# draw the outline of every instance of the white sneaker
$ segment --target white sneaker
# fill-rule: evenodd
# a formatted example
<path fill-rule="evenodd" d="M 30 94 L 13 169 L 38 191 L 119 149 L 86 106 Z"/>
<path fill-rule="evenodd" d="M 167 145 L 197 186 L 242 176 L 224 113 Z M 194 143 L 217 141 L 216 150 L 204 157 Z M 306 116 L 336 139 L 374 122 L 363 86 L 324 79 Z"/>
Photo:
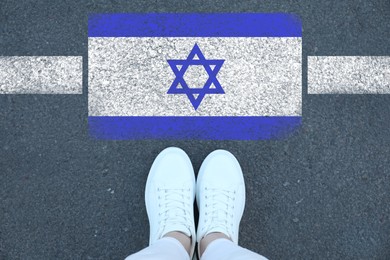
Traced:
<path fill-rule="evenodd" d="M 196 196 L 199 212 L 199 218 L 197 234 L 197 240 L 198 242 L 206 235 L 213 232 L 221 232 L 226 235 L 236 244 L 238 244 L 239 224 L 242 217 L 245 205 L 245 184 L 241 168 L 238 161 L 230 152 L 223 150 L 216 150 L 207 156 L 201 166 L 197 179 Z"/>
<path fill-rule="evenodd" d="M 190 236 L 192 241 L 191 254 L 191 258 L 194 251 L 196 237 L 194 221 L 193 205 L 195 196 L 195 177 L 192 165 L 190 159 L 184 151 L 178 148 L 170 147 L 162 151 L 155 159 L 151 167 L 146 184 L 145 193 L 145 201 L 150 227 L 150 236 L 149 245 L 153 244 L 160 239 L 166 234 L 173 231 L 178 231 Z"/>

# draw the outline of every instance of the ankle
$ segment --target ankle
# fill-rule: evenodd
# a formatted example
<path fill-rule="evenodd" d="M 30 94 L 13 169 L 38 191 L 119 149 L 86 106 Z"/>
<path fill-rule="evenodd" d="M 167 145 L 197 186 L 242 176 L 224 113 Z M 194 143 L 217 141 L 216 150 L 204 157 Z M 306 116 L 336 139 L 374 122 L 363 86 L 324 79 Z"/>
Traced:
<path fill-rule="evenodd" d="M 180 242 L 183 246 L 184 248 L 191 257 L 191 240 L 192 238 L 181 232 L 177 231 L 171 231 L 173 232 L 169 232 L 163 236 L 166 237 L 170 237 L 174 238 Z"/>
<path fill-rule="evenodd" d="M 225 234 L 220 232 L 213 232 L 206 235 L 206 236 L 201 239 L 198 246 L 199 246 L 199 257 L 201 257 L 206 249 L 210 243 L 218 239 L 224 238 L 230 240 L 232 239 Z"/>

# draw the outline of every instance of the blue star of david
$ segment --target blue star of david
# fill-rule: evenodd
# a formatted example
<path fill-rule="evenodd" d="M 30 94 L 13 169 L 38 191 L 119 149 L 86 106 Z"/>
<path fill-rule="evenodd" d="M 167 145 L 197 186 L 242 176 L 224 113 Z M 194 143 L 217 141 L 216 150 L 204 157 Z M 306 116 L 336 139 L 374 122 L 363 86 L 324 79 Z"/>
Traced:
<path fill-rule="evenodd" d="M 224 60 L 218 60 L 214 59 L 206 60 L 198 45 L 196 43 L 188 56 L 186 60 L 167 60 L 170 66 L 176 77 L 173 82 L 168 91 L 167 94 L 186 94 L 188 98 L 196 111 L 202 101 L 206 94 L 223 94 L 225 93 L 217 78 L 216 77 L 224 62 Z M 206 71 L 209 77 L 202 88 L 190 88 L 184 79 L 184 75 L 187 70 L 191 65 L 202 65 Z"/>

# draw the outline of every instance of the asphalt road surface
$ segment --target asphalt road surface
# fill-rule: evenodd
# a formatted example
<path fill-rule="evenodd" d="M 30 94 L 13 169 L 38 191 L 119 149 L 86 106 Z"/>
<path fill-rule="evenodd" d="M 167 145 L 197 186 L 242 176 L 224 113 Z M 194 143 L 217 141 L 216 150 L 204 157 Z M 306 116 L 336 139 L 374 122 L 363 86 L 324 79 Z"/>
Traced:
<path fill-rule="evenodd" d="M 390 1 L 345 0 L 333 1 L 198 1 L 126 1 L 0 0 L 0 56 L 42 55 L 69 55 L 84 56 L 84 74 L 83 95 L 0 95 L 0 259 L 121 259 L 147 245 L 149 232 L 144 199 L 144 187 L 149 169 L 156 155 L 167 146 L 179 146 L 189 154 L 196 170 L 209 152 L 219 148 L 226 149 L 234 153 L 242 165 L 247 188 L 247 203 L 241 225 L 240 244 L 271 259 L 390 259 L 390 95 L 307 95 L 307 55 L 359 55 L 390 56 Z M 288 12 L 300 15 L 303 25 L 303 125 L 294 135 L 285 140 L 273 141 L 101 141 L 90 139 L 87 130 L 87 22 L 88 14 L 109 12 Z"/>

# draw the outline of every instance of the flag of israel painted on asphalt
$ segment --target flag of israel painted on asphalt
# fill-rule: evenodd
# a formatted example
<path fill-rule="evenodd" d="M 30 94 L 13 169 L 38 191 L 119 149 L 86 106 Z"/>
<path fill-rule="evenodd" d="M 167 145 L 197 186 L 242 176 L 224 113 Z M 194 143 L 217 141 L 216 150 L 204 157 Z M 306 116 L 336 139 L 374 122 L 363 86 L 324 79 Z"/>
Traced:
<path fill-rule="evenodd" d="M 154 14 L 97 14 L 89 17 L 89 88 L 88 93 L 90 134 L 96 138 L 121 140 L 126 139 L 221 139 L 249 140 L 281 138 L 286 136 L 301 124 L 301 63 L 302 57 L 301 24 L 295 15 L 277 13 L 273 14 Z"/>

